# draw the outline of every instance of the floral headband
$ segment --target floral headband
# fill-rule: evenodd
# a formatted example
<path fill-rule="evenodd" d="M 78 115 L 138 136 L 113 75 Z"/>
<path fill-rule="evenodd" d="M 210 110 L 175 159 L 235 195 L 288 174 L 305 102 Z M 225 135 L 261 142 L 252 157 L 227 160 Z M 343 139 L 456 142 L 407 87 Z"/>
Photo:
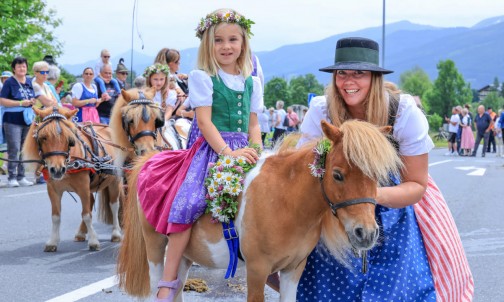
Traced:
<path fill-rule="evenodd" d="M 251 32 L 251 25 L 256 23 L 253 20 L 247 19 L 233 10 L 229 10 L 226 12 L 221 12 L 209 14 L 204 18 L 201 19 L 196 29 L 196 36 L 201 40 L 204 32 L 212 26 L 218 24 L 222 22 L 239 24 L 237 25 L 241 26 L 245 30 L 249 38 L 253 35 Z"/>
<path fill-rule="evenodd" d="M 143 74 L 143 77 L 147 79 L 153 74 L 159 73 L 163 73 L 167 76 L 168 76 L 170 71 L 168 66 L 161 64 L 157 63 L 155 64 L 150 66 L 146 68 Z"/>

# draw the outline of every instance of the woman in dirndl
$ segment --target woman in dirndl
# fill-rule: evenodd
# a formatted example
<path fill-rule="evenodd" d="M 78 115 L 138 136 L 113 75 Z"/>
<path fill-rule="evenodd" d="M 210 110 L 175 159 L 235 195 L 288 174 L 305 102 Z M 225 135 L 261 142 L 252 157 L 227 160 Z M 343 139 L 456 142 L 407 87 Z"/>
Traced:
<path fill-rule="evenodd" d="M 344 38 L 337 41 L 335 64 L 319 70 L 332 73 L 333 77 L 325 95 L 313 98 L 300 130 L 303 135 L 298 145 L 323 135 L 320 124 L 321 120 L 326 120 L 337 126 L 350 119 L 358 119 L 370 122 L 378 126 L 392 125 L 393 129 L 391 141 L 396 145 L 404 164 L 401 175 L 391 177 L 391 183 L 380 187 L 377 195 L 376 218 L 380 228 L 380 238 L 376 246 L 367 252 L 367 272 L 362 272 L 363 259 L 350 256 L 350 265 L 346 266 L 336 261 L 320 242 L 309 257 L 298 287 L 297 301 L 471 301 L 473 294 L 473 279 L 453 219 L 439 190 L 428 174 L 428 153 L 434 146 L 428 134 L 428 123 L 423 113 L 417 106 L 412 96 L 385 88 L 383 75 L 393 72 L 378 66 L 379 57 L 378 44 L 374 41 L 363 38 Z"/>

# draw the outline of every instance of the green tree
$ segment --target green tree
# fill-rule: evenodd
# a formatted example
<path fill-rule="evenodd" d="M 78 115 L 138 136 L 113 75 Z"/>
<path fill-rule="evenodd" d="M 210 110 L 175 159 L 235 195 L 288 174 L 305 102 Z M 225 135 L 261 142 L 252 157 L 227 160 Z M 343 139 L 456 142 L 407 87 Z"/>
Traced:
<path fill-rule="evenodd" d="M 455 67 L 455 63 L 450 60 L 441 61 L 437 64 L 438 76 L 434 83 L 433 89 L 426 92 L 424 96 L 427 100 L 430 106 L 430 113 L 438 113 L 440 116 L 451 115 L 451 107 L 458 105 L 462 105 L 466 103 L 470 103 L 472 99 L 472 92 L 469 84 L 466 84 L 462 76 Z"/>
<path fill-rule="evenodd" d="M 499 87 L 500 87 L 500 83 L 498 77 L 495 77 L 494 80 L 493 84 L 491 88 L 492 91 L 498 91 Z"/>
<path fill-rule="evenodd" d="M 484 108 L 492 107 L 495 112 L 497 112 L 503 106 L 504 102 L 504 98 L 500 96 L 499 95 L 497 91 L 493 91 L 488 94 L 480 104 L 484 105 L 486 107 Z"/>
<path fill-rule="evenodd" d="M 307 105 L 308 93 L 314 93 L 318 95 L 323 94 L 324 90 L 324 86 L 317 81 L 316 76 L 310 73 L 305 75 L 292 78 L 289 83 L 289 92 L 290 98 L 286 102 L 285 107 L 294 104 L 300 104 Z"/>
<path fill-rule="evenodd" d="M 0 65 L 1 70 L 11 70 L 10 64 L 15 57 L 22 56 L 26 58 L 30 64 L 41 60 L 47 54 L 52 54 L 56 59 L 62 52 L 62 44 L 57 41 L 52 31 L 61 24 L 61 19 L 56 18 L 56 11 L 52 9 L 48 9 L 45 1 L 39 0 L 1 0 L 0 5 L 0 55 L 2 58 Z"/>
<path fill-rule="evenodd" d="M 289 98 L 288 88 L 288 84 L 286 80 L 278 77 L 275 77 L 266 83 L 265 87 L 264 96 L 264 100 L 265 106 L 270 107 L 275 107 L 276 101 L 281 100 L 287 101 Z"/>
<path fill-rule="evenodd" d="M 432 83 L 427 74 L 424 70 L 417 66 L 410 70 L 405 72 L 400 75 L 399 87 L 403 91 L 414 96 L 418 96 L 422 99 L 425 92 L 432 88 Z"/>

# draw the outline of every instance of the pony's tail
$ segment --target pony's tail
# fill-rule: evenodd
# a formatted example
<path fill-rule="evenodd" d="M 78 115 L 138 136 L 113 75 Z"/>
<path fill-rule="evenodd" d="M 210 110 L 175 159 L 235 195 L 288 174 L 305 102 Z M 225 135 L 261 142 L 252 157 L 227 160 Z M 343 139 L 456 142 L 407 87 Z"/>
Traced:
<path fill-rule="evenodd" d="M 101 222 L 109 225 L 113 223 L 113 218 L 112 211 L 110 205 L 111 200 L 109 199 L 111 198 L 109 193 L 108 188 L 103 188 L 99 193 L 99 198 L 98 196 L 99 201 L 98 218 Z"/>
<path fill-rule="evenodd" d="M 328 210 L 322 219 L 322 223 L 321 238 L 328 251 L 337 259 L 340 263 L 349 268 L 351 267 L 349 260 L 349 256 L 351 252 L 352 247 L 348 239 L 348 237 L 343 226 L 341 222 L 338 218 L 334 216 L 330 210 Z"/>
<path fill-rule="evenodd" d="M 141 210 L 138 205 L 137 194 L 137 183 L 139 174 L 142 167 L 149 158 L 155 154 L 155 152 L 142 157 L 137 160 L 134 167 L 128 177 L 128 188 L 127 199 L 124 211 L 124 235 L 119 252 L 117 266 L 117 273 L 119 281 L 119 287 L 123 289 L 130 295 L 140 297 L 148 297 L 150 294 L 150 285 L 149 270 L 147 256 L 146 245 L 142 229 L 142 223 L 140 218 Z"/>

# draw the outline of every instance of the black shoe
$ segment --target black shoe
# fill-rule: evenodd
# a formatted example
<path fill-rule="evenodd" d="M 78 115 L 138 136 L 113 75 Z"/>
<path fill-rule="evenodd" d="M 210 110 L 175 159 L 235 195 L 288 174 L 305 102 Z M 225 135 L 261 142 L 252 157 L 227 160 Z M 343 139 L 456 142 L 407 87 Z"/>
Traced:
<path fill-rule="evenodd" d="M 476 154 L 470 154 L 472 155 L 467 155 L 470 157 L 476 157 Z"/>
<path fill-rule="evenodd" d="M 485 154 L 483 152 L 482 157 L 485 157 Z"/>

